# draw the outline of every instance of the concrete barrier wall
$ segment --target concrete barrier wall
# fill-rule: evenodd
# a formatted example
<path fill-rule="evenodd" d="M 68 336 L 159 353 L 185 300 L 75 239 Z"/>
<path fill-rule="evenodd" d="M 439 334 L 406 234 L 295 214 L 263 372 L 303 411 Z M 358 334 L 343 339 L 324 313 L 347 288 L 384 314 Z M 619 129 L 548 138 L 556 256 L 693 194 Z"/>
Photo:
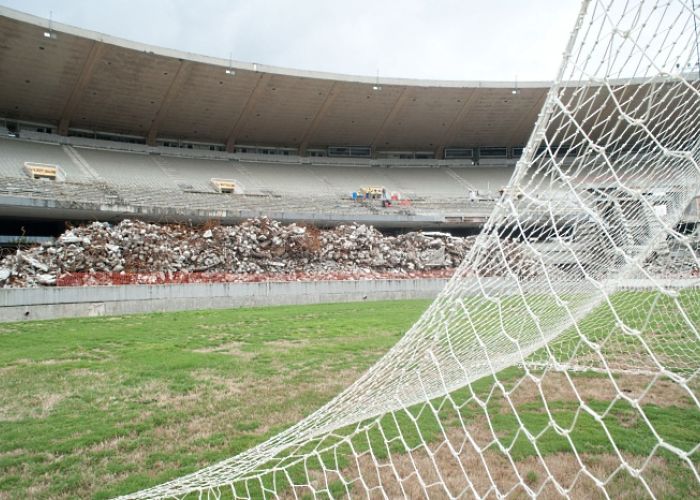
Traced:
<path fill-rule="evenodd" d="M 186 310 L 305 304 L 370 300 L 388 300 L 434 298 L 444 286 L 448 279 L 421 279 L 413 280 L 331 281 L 305 282 L 218 283 L 210 284 L 140 285 L 85 287 L 61 287 L 22 289 L 0 289 L 0 322 L 5 322 L 54 319 L 58 318 L 115 315 Z"/>

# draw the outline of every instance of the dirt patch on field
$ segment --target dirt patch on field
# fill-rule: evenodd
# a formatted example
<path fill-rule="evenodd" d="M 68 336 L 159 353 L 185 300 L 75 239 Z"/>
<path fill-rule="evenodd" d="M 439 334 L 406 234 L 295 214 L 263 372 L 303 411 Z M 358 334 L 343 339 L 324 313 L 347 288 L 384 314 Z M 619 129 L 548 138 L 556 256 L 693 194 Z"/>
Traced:
<path fill-rule="evenodd" d="M 355 382 L 363 372 L 353 368 L 340 370 L 327 370 L 321 369 L 315 373 L 309 381 L 299 385 L 300 391 L 319 391 L 325 393 L 331 393 L 334 395 L 338 394 L 341 390 Z"/>
<path fill-rule="evenodd" d="M 172 451 L 184 443 L 208 437 L 221 427 L 214 420 L 206 416 L 200 416 L 192 419 L 181 425 L 173 425 L 163 426 L 155 428 L 153 433 L 154 437 L 165 443 L 168 451 Z M 158 451 L 163 452 L 163 450 Z"/>
<path fill-rule="evenodd" d="M 15 449 L 7 451 L 0 451 L 0 458 L 4 458 L 15 457 L 23 455 L 26 453 L 26 450 L 21 448 L 17 448 L 19 449 Z"/>
<path fill-rule="evenodd" d="M 85 377 L 89 378 L 93 382 L 98 380 L 103 381 L 109 380 L 113 383 L 121 378 L 111 373 L 109 373 L 88 368 L 78 368 L 70 370 L 70 376 L 81 377 Z"/>
<path fill-rule="evenodd" d="M 646 462 L 639 457 L 623 456 L 624 461 L 612 454 L 580 455 L 580 459 L 572 454 L 558 453 L 542 457 L 532 456 L 515 462 L 492 447 L 482 451 L 481 445 L 492 441 L 493 437 L 486 428 L 470 427 L 469 431 L 451 430 L 443 441 L 379 460 L 368 452 L 350 458 L 350 465 L 342 470 L 308 471 L 309 484 L 295 488 L 295 495 L 310 495 L 331 488 L 332 484 L 347 484 L 351 495 L 372 498 L 410 498 L 414 499 L 471 498 L 528 498 L 534 494 L 543 499 L 573 498 L 578 499 L 605 498 L 605 490 L 612 497 L 636 498 L 649 497 L 649 492 L 643 481 L 632 477 L 625 467 L 641 468 L 641 476 L 655 495 L 662 497 L 678 494 L 675 485 L 675 472 L 664 459 L 655 456 Z M 284 498 L 292 498 L 294 494 L 290 493 Z"/>
<path fill-rule="evenodd" d="M 247 343 L 236 341 L 231 341 L 216 346 L 194 349 L 193 352 L 202 353 L 214 353 L 230 355 L 244 359 L 251 359 L 255 356 L 253 352 L 245 351 L 243 348 Z"/>
<path fill-rule="evenodd" d="M 306 415 L 302 404 L 296 400 L 311 394 L 321 400 L 328 400 L 335 396 L 355 381 L 359 374 L 358 370 L 348 369 L 330 373 L 321 372 L 314 374 L 313 378 L 306 382 L 294 382 L 288 384 L 278 379 L 276 381 L 270 380 L 270 384 L 262 384 L 258 397 L 265 398 L 273 405 L 282 409 L 276 414 L 269 414 L 260 420 L 260 426 L 257 430 L 261 433 L 265 433 L 274 428 L 289 422 L 295 423 Z M 290 387 L 294 388 L 292 395 L 289 391 Z"/>
<path fill-rule="evenodd" d="M 194 349 L 193 352 L 202 353 L 212 353 L 225 354 L 248 360 L 253 359 L 256 355 L 261 353 L 268 349 L 274 352 L 288 351 L 302 347 L 308 344 L 310 340 L 304 339 L 293 340 L 283 339 L 264 342 L 262 345 L 264 350 L 261 350 L 259 346 L 255 346 L 256 353 L 251 350 L 246 350 L 247 342 L 233 341 L 224 342 L 218 345 Z"/>
<path fill-rule="evenodd" d="M 126 442 L 126 436 L 118 436 L 113 438 L 105 440 L 92 446 L 88 450 L 91 452 L 98 452 L 113 451 L 117 450 L 120 446 Z"/>
<path fill-rule="evenodd" d="M 17 369 L 17 366 L 13 365 L 8 365 L 0 367 L 0 376 L 3 376 Z"/>
<path fill-rule="evenodd" d="M 9 367 L 36 366 L 50 366 L 63 364 L 70 363 L 78 362 L 81 360 L 78 358 L 67 358 L 38 360 L 34 360 L 23 358 L 21 358 L 14 361 Z"/>
<path fill-rule="evenodd" d="M 20 399 L 3 398 L 0 392 L 2 399 L 0 402 L 0 422 L 14 422 L 24 420 L 30 418 L 44 418 L 48 416 L 54 408 L 69 396 L 69 393 L 59 392 L 43 392 L 41 393 L 29 394 Z"/>
<path fill-rule="evenodd" d="M 295 349 L 309 344 L 309 339 L 297 339 L 293 340 L 285 339 L 276 340 L 265 342 L 265 347 L 270 347 L 278 351 L 283 350 Z"/>
<path fill-rule="evenodd" d="M 107 373 L 100 372 L 85 368 L 67 370 L 59 377 L 55 377 L 47 380 L 31 373 L 26 367 L 36 364 L 4 366 L 0 372 L 4 385 L 0 383 L 0 421 L 18 421 L 30 418 L 45 418 L 62 402 L 79 393 L 86 384 L 99 395 L 101 387 L 106 387 L 107 383 L 113 384 L 118 378 Z M 24 380 L 28 380 L 26 390 L 20 393 L 14 392 L 12 386 L 20 381 L 25 384 Z M 104 402 L 97 398 L 94 403 L 101 407 L 104 406 Z M 30 384 L 36 384 L 39 388 Z"/>
<path fill-rule="evenodd" d="M 232 377 L 226 377 L 213 370 L 203 369 L 191 372 L 194 380 L 205 382 L 212 385 L 212 390 L 208 392 L 217 400 L 239 397 L 248 393 L 256 382 L 252 380 L 237 379 Z"/>
<path fill-rule="evenodd" d="M 222 323 L 218 324 L 198 324 L 196 327 L 199 329 L 216 332 L 229 332 L 246 325 L 239 323 Z"/>
<path fill-rule="evenodd" d="M 169 410 L 187 410 L 197 403 L 205 393 L 205 389 L 198 387 L 191 391 L 182 393 L 170 391 L 166 383 L 160 380 L 151 380 L 137 387 L 130 391 L 133 395 L 133 399 L 142 404 L 153 404 L 160 408 L 165 408 Z"/>
<path fill-rule="evenodd" d="M 39 397 L 41 411 L 42 415 L 46 415 L 58 404 L 66 397 L 61 394 L 44 394 Z"/>
<path fill-rule="evenodd" d="M 558 372 L 547 372 L 539 381 L 539 389 L 537 381 L 530 377 L 523 377 L 516 385 L 509 389 L 509 396 L 516 408 L 522 404 L 543 403 L 543 398 L 548 402 L 572 402 L 611 401 L 617 397 L 625 397 L 638 400 L 641 405 L 651 404 L 662 407 L 676 406 L 681 407 L 696 407 L 689 394 L 682 386 L 666 378 L 657 378 L 645 375 L 615 375 L 614 382 L 607 376 L 596 377 L 574 376 L 569 379 L 565 374 Z"/>
<path fill-rule="evenodd" d="M 71 357 L 52 358 L 36 360 L 25 358 L 19 358 L 15 360 L 10 364 L 3 368 L 37 366 L 53 366 L 83 362 L 87 360 L 92 361 L 102 361 L 112 358 L 112 353 L 102 349 L 92 349 L 88 350 L 79 350 L 71 352 Z"/>
<path fill-rule="evenodd" d="M 286 382 L 278 377 L 262 378 L 236 378 L 224 376 L 214 370 L 205 369 L 193 371 L 192 376 L 199 383 L 195 390 L 183 394 L 171 392 L 163 382 L 150 382 L 133 389 L 134 397 L 138 394 L 138 401 L 150 407 L 156 406 L 169 412 L 180 412 L 193 415 L 186 420 L 173 422 L 155 427 L 149 432 L 158 445 L 154 448 L 163 454 L 176 454 L 185 449 L 197 449 L 207 445 L 202 442 L 216 435 L 237 436 L 246 433 L 262 436 L 299 421 L 318 405 L 309 408 L 308 397 L 321 401 L 329 399 L 355 380 L 359 374 L 355 369 L 329 373 L 317 373 L 307 381 Z M 146 458 L 139 455 L 143 450 L 136 449 L 125 453 L 124 457 L 131 463 L 140 463 Z M 92 448 L 107 449 L 120 446 L 123 438 L 116 438 Z M 258 402 L 253 412 L 246 403 L 253 400 Z"/>

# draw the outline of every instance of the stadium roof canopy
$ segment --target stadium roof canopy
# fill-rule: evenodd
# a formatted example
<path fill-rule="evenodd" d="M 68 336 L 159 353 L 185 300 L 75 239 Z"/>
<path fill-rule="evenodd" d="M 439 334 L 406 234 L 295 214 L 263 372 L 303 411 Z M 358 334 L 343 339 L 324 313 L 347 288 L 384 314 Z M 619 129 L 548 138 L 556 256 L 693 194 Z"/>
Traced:
<path fill-rule="evenodd" d="M 62 135 L 73 129 L 139 136 L 152 143 L 161 138 L 220 144 L 288 146 L 304 150 L 314 147 L 350 145 L 371 146 L 378 150 L 410 150 L 441 151 L 443 147 L 514 146 L 525 144 L 548 90 L 549 82 L 478 82 L 393 79 L 304 71 L 237 62 L 141 44 L 39 18 L 0 6 L 0 118 L 50 124 Z"/>

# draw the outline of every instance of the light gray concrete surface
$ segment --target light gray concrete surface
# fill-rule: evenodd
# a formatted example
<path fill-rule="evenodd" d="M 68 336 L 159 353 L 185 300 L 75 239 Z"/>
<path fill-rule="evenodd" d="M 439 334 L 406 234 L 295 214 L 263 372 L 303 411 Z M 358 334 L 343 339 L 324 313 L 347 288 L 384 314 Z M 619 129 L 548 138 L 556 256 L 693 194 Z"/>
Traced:
<path fill-rule="evenodd" d="M 412 280 L 333 281 L 190 284 L 170 285 L 135 285 L 84 287 L 60 287 L 21 289 L 0 289 L 0 322 L 43 320 L 72 317 L 102 316 L 185 310 L 275 306 L 370 300 L 391 300 L 429 298 L 435 297 L 446 283 L 447 279 L 418 279 Z"/>
<path fill-rule="evenodd" d="M 256 209 L 218 209 L 214 210 L 116 204 L 110 205 L 87 201 L 30 198 L 22 196 L 0 194 L 0 213 L 6 218 L 34 218 L 54 220 L 84 220 L 117 221 L 130 218 L 153 222 L 178 222 L 201 223 L 215 219 L 224 224 L 237 224 L 244 220 L 266 216 L 271 219 L 286 223 L 297 222 L 311 223 L 321 226 L 331 226 L 339 224 L 359 223 L 370 224 L 380 228 L 414 228 L 442 230 L 452 228 L 476 228 L 483 224 L 490 213 L 491 207 L 476 207 L 472 210 L 443 211 L 430 214 L 401 215 L 395 212 L 380 214 L 342 213 L 333 213 L 334 209 L 309 211 L 275 209 L 271 210 L 263 207 Z"/>

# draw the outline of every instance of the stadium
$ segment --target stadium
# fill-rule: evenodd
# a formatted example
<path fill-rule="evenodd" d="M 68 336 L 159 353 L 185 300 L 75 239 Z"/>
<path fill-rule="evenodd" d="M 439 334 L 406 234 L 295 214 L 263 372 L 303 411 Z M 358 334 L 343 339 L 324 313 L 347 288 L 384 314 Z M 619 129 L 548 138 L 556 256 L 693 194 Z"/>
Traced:
<path fill-rule="evenodd" d="M 584 1 L 557 73 L 551 81 L 474 82 L 351 76 L 238 62 L 153 46 L 56 22 L 0 6 L 0 374 L 0 498 L 642 498 L 696 497 L 700 481 L 700 259 L 700 101 L 697 12 L 689 0 Z"/>

